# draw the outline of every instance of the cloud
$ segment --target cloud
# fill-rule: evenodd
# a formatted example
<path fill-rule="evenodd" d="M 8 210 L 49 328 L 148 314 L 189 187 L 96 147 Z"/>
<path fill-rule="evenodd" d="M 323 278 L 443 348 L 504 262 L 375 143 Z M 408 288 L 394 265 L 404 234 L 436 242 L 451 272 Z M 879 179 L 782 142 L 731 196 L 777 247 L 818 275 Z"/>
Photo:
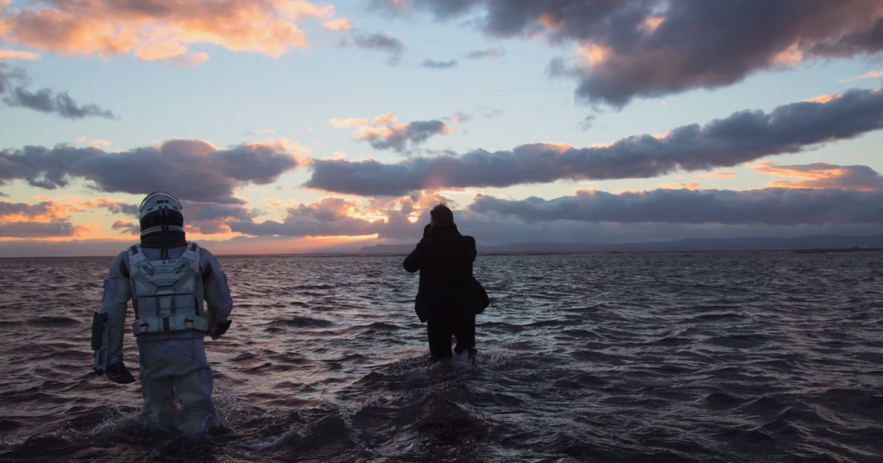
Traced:
<path fill-rule="evenodd" d="M 839 82 L 850 83 L 859 80 L 863 79 L 874 78 L 883 78 L 883 71 L 872 71 L 865 74 L 844 79 L 840 79 Z"/>
<path fill-rule="evenodd" d="M 737 174 L 734 172 L 712 172 L 710 173 L 700 174 L 699 177 L 707 179 L 721 179 L 732 178 Z"/>
<path fill-rule="evenodd" d="M 73 237 L 77 232 L 77 228 L 72 224 L 68 222 L 18 222 L 4 223 L 0 222 L 0 237 L 9 238 L 33 238 L 66 237 Z"/>
<path fill-rule="evenodd" d="M 232 221 L 249 221 L 263 214 L 262 211 L 239 204 L 228 204 L 200 203 L 189 201 L 182 201 L 185 223 L 185 230 L 189 232 L 195 232 L 203 234 L 223 234 L 231 232 L 228 223 Z"/>
<path fill-rule="evenodd" d="M 91 181 L 98 191 L 144 194 L 157 190 L 168 190 L 182 199 L 225 204 L 243 204 L 243 200 L 234 197 L 233 191 L 248 184 L 268 184 L 277 180 L 280 175 L 297 167 L 299 163 L 290 152 L 292 147 L 276 142 L 247 143 L 222 150 L 205 141 L 172 139 L 153 146 L 111 153 L 93 147 L 79 148 L 61 145 L 51 148 L 28 146 L 20 150 L 0 150 L 0 186 L 14 180 L 25 180 L 32 186 L 51 190 L 67 186 L 73 177 Z"/>
<path fill-rule="evenodd" d="M 18 50 L 6 49 L 0 49 L 0 60 L 8 60 L 12 59 L 27 60 L 38 60 L 43 57 L 38 53 L 31 52 Z"/>
<path fill-rule="evenodd" d="M 0 238 L 31 238 L 64 237 L 75 235 L 77 230 L 68 220 L 71 209 L 50 201 L 44 201 L 34 204 L 0 201 Z"/>
<path fill-rule="evenodd" d="M 397 198 L 383 199 L 376 198 L 359 201 L 349 200 L 337 197 L 329 197 L 308 205 L 303 204 L 287 208 L 287 214 L 282 222 L 268 221 L 259 223 L 252 221 L 234 221 L 229 224 L 232 231 L 251 236 L 279 236 L 302 237 L 341 236 L 362 236 L 377 235 L 382 238 L 398 239 L 415 237 L 422 232 L 422 227 L 428 220 L 428 210 L 433 205 L 443 201 L 455 207 L 456 202 L 436 192 L 423 192 Z M 422 225 L 416 226 L 414 221 L 419 221 Z"/>
<path fill-rule="evenodd" d="M 781 177 L 799 178 L 803 180 L 787 181 L 773 181 L 769 186 L 783 188 L 820 189 L 844 189 L 864 191 L 883 191 L 883 177 L 879 173 L 867 166 L 842 166 L 826 163 L 817 163 L 806 165 L 781 166 L 770 163 L 756 163 L 751 165 L 758 173 Z"/>
<path fill-rule="evenodd" d="M 482 59 L 497 58 L 501 58 L 505 56 L 505 50 L 501 49 L 488 49 L 486 50 L 479 50 L 473 51 L 466 55 L 466 59 L 476 59 L 474 60 Z"/>
<path fill-rule="evenodd" d="M 801 102 L 780 106 L 769 113 L 758 111 L 737 112 L 726 118 L 715 120 L 703 126 L 696 124 L 679 127 L 662 136 L 645 135 L 629 137 L 608 145 L 584 148 L 548 143 L 522 145 L 510 151 L 473 151 L 461 156 L 442 155 L 407 159 L 395 164 L 384 164 L 374 161 L 317 160 L 311 166 L 313 173 L 306 186 L 333 192 L 370 196 L 397 196 L 428 188 L 504 187 L 521 184 L 547 183 L 562 179 L 597 180 L 658 177 L 676 171 L 697 171 L 734 166 L 768 156 L 799 152 L 807 147 L 820 143 L 848 139 L 883 127 L 883 90 L 851 90 L 826 103 Z"/>
<path fill-rule="evenodd" d="M 342 18 L 323 22 L 323 28 L 334 31 L 351 30 L 352 28 L 350 21 L 344 18 Z"/>
<path fill-rule="evenodd" d="M 210 234 L 227 234 L 231 232 L 227 223 L 231 221 L 250 221 L 254 218 L 263 214 L 258 209 L 251 209 L 239 204 L 228 204 L 202 203 L 184 200 L 182 202 L 185 226 L 185 230 L 189 233 Z M 133 223 L 118 219 L 111 227 L 124 233 L 140 235 L 140 226 L 137 222 Z M 108 208 L 114 212 L 121 213 L 138 218 L 138 205 L 119 204 Z"/>
<path fill-rule="evenodd" d="M 7 221 L 30 220 L 43 222 L 66 217 L 70 211 L 60 207 L 52 201 L 43 201 L 36 204 L 20 203 L 15 203 L 4 201 L 0 201 L 0 220 Z"/>
<path fill-rule="evenodd" d="M 11 69 L 0 62 L 0 100 L 10 107 L 22 107 L 46 113 L 55 114 L 62 117 L 73 120 L 89 117 L 98 117 L 112 119 L 116 118 L 112 112 L 93 104 L 80 105 L 65 92 L 57 93 L 47 88 L 33 92 L 27 89 L 29 80 L 25 72 L 20 69 Z"/>
<path fill-rule="evenodd" d="M 377 33 L 371 34 L 357 34 L 342 38 L 337 45 L 341 47 L 353 47 L 368 50 L 385 52 L 389 54 L 388 64 L 393 65 L 398 65 L 405 50 L 404 44 L 399 39 L 385 34 Z"/>
<path fill-rule="evenodd" d="M 229 50 L 259 53 L 278 58 L 294 48 L 304 48 L 311 45 L 297 23 L 308 18 L 319 19 L 330 30 L 343 30 L 346 20 L 336 19 L 333 5 L 319 6 L 303 0 L 253 0 L 245 2 L 218 2 L 213 0 L 143 1 L 91 0 L 50 0 L 8 10 L 0 18 L 0 40 L 16 43 L 66 56 L 78 55 L 108 57 L 132 54 L 139 59 L 151 61 L 167 61 L 176 64 L 196 64 L 209 58 L 207 53 L 191 51 L 191 46 L 198 44 L 218 45 Z"/>
<path fill-rule="evenodd" d="M 865 192 L 831 189 L 800 189 L 771 188 L 769 189 L 742 191 L 708 190 L 691 191 L 686 189 L 674 190 L 662 189 L 643 192 L 615 194 L 597 191 L 579 191 L 576 195 L 549 200 L 533 197 L 523 200 L 510 200 L 481 195 L 469 207 L 470 211 L 483 214 L 492 213 L 516 217 L 528 223 L 562 220 L 593 222 L 748 225 L 784 226 L 842 224 L 883 224 L 883 192 Z"/>
<path fill-rule="evenodd" d="M 594 192 L 579 192 L 576 196 L 547 201 L 537 198 L 519 201 L 479 196 L 475 205 L 463 210 L 454 201 L 438 192 L 422 192 L 403 197 L 354 200 L 334 197 L 286 208 L 286 217 L 281 221 L 254 222 L 260 212 L 240 205 L 210 205 L 199 212 L 194 208 L 205 205 L 184 201 L 187 233 L 218 234 L 223 241 L 209 241 L 211 249 L 231 253 L 254 252 L 275 253 L 293 250 L 285 239 L 309 237 L 349 236 L 360 241 L 350 241 L 352 251 L 364 245 L 386 242 L 414 243 L 419 240 L 431 206 L 445 201 L 454 209 L 455 219 L 461 232 L 475 236 L 481 245 L 523 242 L 594 242 L 598 243 L 651 241 L 692 238 L 763 236 L 800 236 L 826 234 L 870 235 L 883 233 L 879 210 L 865 208 L 862 201 L 880 208 L 879 193 L 836 190 L 791 190 L 771 189 L 745 192 L 717 191 L 659 190 L 618 195 Z M 43 203 L 14 205 L 12 210 L 29 209 L 30 216 L 0 215 L 0 231 L 16 230 L 15 237 L 83 237 L 78 226 L 63 225 L 73 208 L 54 200 Z M 73 248 L 80 255 L 95 255 L 94 240 L 58 245 L 32 240 L 19 241 L 13 249 L 0 241 L 0 255 L 26 255 L 69 254 Z M 111 227 L 125 234 L 138 235 L 137 224 L 130 220 L 118 220 Z M 116 254 L 124 241 L 116 240 L 99 253 Z M 780 206 L 792 209 L 792 215 L 781 215 Z M 698 208 L 708 207 L 713 213 L 704 216 Z M 198 227 L 193 225 L 194 219 L 206 222 Z M 367 237 L 376 237 L 379 241 L 363 241 Z M 616 219 L 622 222 L 605 221 L 601 219 Z M 307 248 L 321 245 L 308 243 Z M 488 210 L 472 210 L 480 206 Z"/>
<path fill-rule="evenodd" d="M 140 235 L 140 225 L 120 220 L 116 220 L 112 225 L 111 228 L 115 230 L 119 230 L 123 234 L 133 235 L 138 236 Z"/>
<path fill-rule="evenodd" d="M 664 189 L 675 189 L 700 190 L 700 182 L 692 182 L 690 183 L 663 183 L 658 185 Z"/>
<path fill-rule="evenodd" d="M 782 0 L 743 0 L 666 1 L 652 0 L 618 1 L 552 0 L 521 1 L 461 0 L 414 0 L 413 7 L 429 11 L 442 21 L 466 15 L 488 35 L 498 38 L 526 38 L 545 37 L 551 45 L 576 44 L 579 50 L 565 74 L 578 80 L 576 95 L 580 102 L 622 107 L 635 98 L 656 98 L 700 88 L 713 89 L 734 84 L 757 72 L 793 68 L 803 62 L 875 54 L 883 50 L 883 4 L 878 0 L 851 0 L 806 2 Z"/>
<path fill-rule="evenodd" d="M 443 61 L 439 61 L 431 60 L 427 59 L 421 63 L 421 67 L 433 69 L 449 69 L 454 67 L 458 64 L 456 60 Z"/>
<path fill-rule="evenodd" d="M 457 112 L 447 119 L 449 122 L 455 124 L 463 124 L 472 121 L 473 117 L 469 114 L 464 112 Z"/>
<path fill-rule="evenodd" d="M 50 201 L 70 208 L 71 212 L 76 211 L 81 211 L 87 209 L 106 209 L 115 214 L 120 214 L 135 217 L 139 216 L 138 205 L 128 203 L 122 200 L 114 200 L 106 197 L 102 197 L 87 199 L 79 197 L 62 197 L 60 198 L 37 198 Z"/>
<path fill-rule="evenodd" d="M 107 150 L 107 149 L 112 143 L 106 140 L 96 139 L 89 142 L 87 137 L 83 136 L 79 137 L 75 140 L 79 143 L 87 144 L 95 148 Z"/>
<path fill-rule="evenodd" d="M 2 192 L 0 192 L 0 197 L 9 197 L 9 195 Z"/>
<path fill-rule="evenodd" d="M 821 103 L 827 103 L 833 100 L 842 96 L 842 94 L 828 93 L 830 94 L 825 94 L 819 95 L 802 101 L 808 102 Z"/>
<path fill-rule="evenodd" d="M 353 210 L 358 208 L 357 203 L 339 198 L 326 198 L 316 203 L 290 208 L 283 222 L 267 221 L 260 223 L 249 221 L 230 222 L 231 231 L 253 236 L 268 236 L 273 235 L 295 237 L 318 236 L 363 236 L 376 234 L 380 225 L 367 220 L 350 216 Z"/>
<path fill-rule="evenodd" d="M 462 232 L 475 236 L 481 244 L 524 242 L 619 242 L 710 237 L 775 236 L 800 236 L 831 233 L 870 234 L 883 232 L 881 193 L 834 190 L 765 189 L 748 191 L 688 190 L 656 190 L 617 194 L 583 191 L 572 196 L 550 200 L 534 198 L 518 201 L 479 195 L 467 209 L 459 209 L 456 202 L 438 193 L 426 192 L 397 198 L 352 200 L 334 197 L 287 208 L 286 217 L 281 221 L 234 220 L 228 223 L 231 231 L 251 237 L 271 237 L 376 236 L 381 240 L 417 242 L 428 219 L 428 208 L 439 202 L 446 202 L 454 208 L 455 220 Z"/>
<path fill-rule="evenodd" d="M 444 122 L 439 120 L 417 121 L 402 124 L 395 115 L 387 114 L 373 119 L 370 123 L 364 119 L 357 118 L 335 119 L 330 120 L 331 125 L 338 128 L 358 127 L 354 134 L 356 138 L 368 141 L 373 148 L 383 150 L 390 149 L 403 153 L 407 149 L 426 142 L 432 136 L 450 134 L 455 130 Z M 453 120 L 463 115 L 459 113 L 452 116 Z M 457 119 L 462 123 L 466 119 Z"/>

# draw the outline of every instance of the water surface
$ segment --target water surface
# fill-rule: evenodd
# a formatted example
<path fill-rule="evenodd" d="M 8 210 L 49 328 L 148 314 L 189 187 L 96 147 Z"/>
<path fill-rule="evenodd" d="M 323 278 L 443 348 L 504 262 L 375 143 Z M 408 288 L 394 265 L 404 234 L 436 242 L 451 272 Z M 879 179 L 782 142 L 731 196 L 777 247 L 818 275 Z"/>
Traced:
<path fill-rule="evenodd" d="M 478 362 L 474 367 L 465 358 L 442 364 L 428 363 L 424 328 L 412 311 L 418 278 L 401 270 L 401 257 L 220 257 L 234 295 L 234 324 L 223 339 L 205 342 L 216 380 L 215 396 L 222 426 L 208 441 L 196 444 L 142 428 L 137 416 L 141 401 L 139 383 L 122 386 L 91 374 L 90 313 L 98 309 L 110 258 L 0 259 L 0 461 L 261 461 L 668 462 L 881 462 L 883 453 L 883 255 L 875 253 L 834 254 L 749 253 L 668 253 L 546 256 L 479 256 L 475 272 L 493 298 L 493 305 L 478 320 Z M 127 333 L 125 356 L 130 369 L 137 370 L 137 349 Z"/>

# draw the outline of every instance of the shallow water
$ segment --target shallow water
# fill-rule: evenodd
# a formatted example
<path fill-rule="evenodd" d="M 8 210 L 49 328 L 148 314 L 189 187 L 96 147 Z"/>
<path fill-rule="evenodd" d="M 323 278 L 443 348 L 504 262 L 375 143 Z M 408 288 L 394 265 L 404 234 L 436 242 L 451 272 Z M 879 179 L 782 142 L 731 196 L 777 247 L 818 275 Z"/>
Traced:
<path fill-rule="evenodd" d="M 123 387 L 91 374 L 90 313 L 98 309 L 109 258 L 0 260 L 0 439 L 0 461 L 356 461 L 573 462 L 880 462 L 883 452 L 883 255 L 875 253 L 831 254 L 747 253 L 675 253 L 548 256 L 479 256 L 475 271 L 493 299 L 492 306 L 477 320 L 478 360 L 429 364 L 424 329 L 412 311 L 417 277 L 401 270 L 401 257 L 250 257 L 220 258 L 234 294 L 234 324 L 224 339 L 206 342 L 222 426 L 207 442 L 195 443 L 144 429 L 138 419 L 140 392 L 138 382 Z M 126 334 L 126 364 L 137 371 L 137 353 L 132 337 Z"/>

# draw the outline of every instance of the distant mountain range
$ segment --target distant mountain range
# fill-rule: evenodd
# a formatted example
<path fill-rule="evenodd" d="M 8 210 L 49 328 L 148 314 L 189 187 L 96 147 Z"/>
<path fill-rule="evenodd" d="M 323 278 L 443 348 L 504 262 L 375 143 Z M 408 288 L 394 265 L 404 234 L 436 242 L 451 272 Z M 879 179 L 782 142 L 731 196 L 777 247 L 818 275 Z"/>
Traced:
<path fill-rule="evenodd" d="M 518 243 L 496 246 L 477 245 L 480 254 L 559 253 L 608 252 L 664 252 L 687 251 L 779 251 L 821 249 L 874 248 L 883 248 L 883 234 L 875 236 L 812 236 L 792 238 L 762 238 L 700 239 L 689 239 L 674 241 L 631 243 L 605 243 L 601 244 L 585 243 Z M 415 247 L 416 243 L 404 245 L 377 245 L 360 248 L 359 254 L 388 254 L 397 255 L 410 253 Z"/>

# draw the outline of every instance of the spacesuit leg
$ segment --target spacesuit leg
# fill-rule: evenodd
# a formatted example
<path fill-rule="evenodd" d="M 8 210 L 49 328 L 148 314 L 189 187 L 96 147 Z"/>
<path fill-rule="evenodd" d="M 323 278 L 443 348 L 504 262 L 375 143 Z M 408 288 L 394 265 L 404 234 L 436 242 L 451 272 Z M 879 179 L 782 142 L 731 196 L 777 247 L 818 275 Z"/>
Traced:
<path fill-rule="evenodd" d="M 167 387 L 163 391 L 169 398 L 176 397 L 180 407 L 175 414 L 174 427 L 191 437 L 198 437 L 204 434 L 214 425 L 215 412 L 211 397 L 213 390 L 213 380 L 204 349 L 204 343 L 202 338 L 194 339 L 176 339 L 151 342 L 139 340 L 139 347 L 141 351 L 142 381 L 145 383 L 162 380 Z M 155 389 L 144 388 L 146 408 L 148 394 L 154 400 Z M 162 399 L 156 396 L 156 401 L 165 399 L 165 394 Z"/>
<path fill-rule="evenodd" d="M 178 400 L 181 405 L 176 422 L 176 427 L 181 431 L 189 436 L 198 437 L 202 436 L 215 425 L 215 410 L 211 397 L 213 389 L 213 380 L 211 372 L 207 364 L 203 367 L 189 373 L 175 378 L 175 390 Z"/>
<path fill-rule="evenodd" d="M 176 412 L 174 400 L 173 378 L 163 371 L 161 362 L 157 361 L 159 343 L 139 342 L 140 372 L 140 377 L 143 399 L 142 415 L 147 425 L 169 431 L 172 427 Z"/>

